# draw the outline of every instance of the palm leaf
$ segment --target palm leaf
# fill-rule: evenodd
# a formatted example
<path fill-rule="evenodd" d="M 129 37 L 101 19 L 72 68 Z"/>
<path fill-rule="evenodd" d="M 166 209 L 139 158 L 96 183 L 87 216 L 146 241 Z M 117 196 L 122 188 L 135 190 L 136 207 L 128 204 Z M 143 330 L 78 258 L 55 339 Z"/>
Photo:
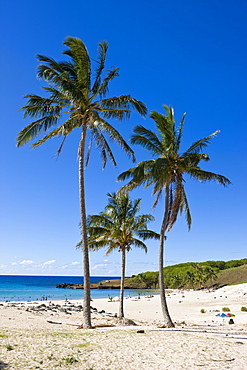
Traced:
<path fill-rule="evenodd" d="M 113 154 L 110 147 L 101 130 L 95 125 L 91 125 L 91 127 L 90 134 L 96 145 L 96 147 L 100 149 L 100 153 L 102 160 L 103 165 L 103 169 L 105 168 L 107 161 L 107 155 L 111 161 L 116 168 L 116 164 L 117 165 Z"/>
<path fill-rule="evenodd" d="M 200 181 L 200 182 L 213 181 L 211 180 L 215 181 L 221 185 L 226 186 L 231 184 L 230 180 L 228 179 L 224 176 L 207 171 L 203 170 L 199 168 L 194 167 L 194 168 L 188 170 L 187 173 L 193 178 Z"/>
<path fill-rule="evenodd" d="M 189 148 L 183 155 L 184 156 L 188 154 L 189 153 L 199 153 L 203 148 L 208 146 L 210 144 L 210 140 L 216 136 L 220 131 L 218 130 L 216 131 L 210 135 L 204 138 L 193 143 Z"/>
<path fill-rule="evenodd" d="M 96 72 L 95 80 L 94 84 L 92 88 L 92 92 L 97 95 L 99 87 L 101 83 L 101 75 L 105 65 L 106 54 L 108 47 L 108 43 L 105 41 L 98 43 L 98 62 L 97 60 L 98 66 L 95 72 Z"/>
<path fill-rule="evenodd" d="M 182 137 L 184 124 L 186 114 L 185 112 L 182 116 L 182 118 L 178 129 L 178 133 L 176 141 L 174 150 L 176 154 L 177 153 L 179 152 L 179 151 Z"/>
<path fill-rule="evenodd" d="M 24 114 L 24 118 L 31 117 L 31 118 L 36 117 L 42 117 L 55 115 L 59 114 L 62 110 L 63 108 L 67 108 L 67 104 L 62 100 L 53 98 L 54 99 L 44 98 L 43 98 L 37 95 L 25 95 L 24 98 L 28 98 L 28 100 L 25 106 L 20 109 L 25 111 Z"/>
<path fill-rule="evenodd" d="M 140 125 L 139 126 L 135 126 L 132 131 L 136 134 L 131 136 L 131 143 L 134 144 L 138 144 L 140 145 L 152 153 L 153 156 L 162 155 L 163 151 L 163 147 L 162 144 L 156 134 L 151 131 Z"/>
<path fill-rule="evenodd" d="M 70 48 L 62 53 L 71 57 L 75 64 L 75 68 L 77 77 L 77 86 L 80 90 L 84 90 L 88 93 L 90 89 L 91 71 L 91 64 L 88 52 L 86 47 L 84 43 L 80 39 L 68 36 L 63 44 Z"/>
<path fill-rule="evenodd" d="M 170 144 L 174 142 L 174 132 L 173 127 L 167 118 L 167 117 L 155 111 L 152 111 L 150 115 L 150 119 L 151 118 L 155 121 L 156 125 L 156 127 L 162 138 L 163 146 L 164 150 L 168 148 Z"/>
<path fill-rule="evenodd" d="M 32 122 L 19 132 L 17 138 L 17 147 L 23 146 L 24 145 L 39 135 L 41 131 L 45 131 L 49 129 L 49 128 L 54 125 L 58 123 L 59 115 L 55 116 L 54 115 L 50 117 L 45 117 L 33 122 Z"/>
<path fill-rule="evenodd" d="M 121 96 L 109 98 L 102 100 L 101 102 L 102 112 L 103 110 L 106 115 L 108 110 L 110 115 L 110 113 L 114 112 L 109 109 L 117 110 L 123 110 L 124 113 L 125 111 L 125 115 L 128 119 L 130 112 L 130 110 L 133 109 L 137 111 L 140 115 L 145 116 L 147 112 L 147 108 L 146 108 L 145 104 L 138 100 L 133 98 L 129 95 L 121 95 Z M 112 116 L 110 117 L 114 117 L 116 116 Z"/>
<path fill-rule="evenodd" d="M 97 129 L 106 132 L 110 139 L 111 140 L 114 142 L 116 142 L 125 153 L 130 156 L 133 162 L 136 160 L 134 153 L 134 152 L 120 134 L 113 126 L 103 119 L 104 118 L 99 117 L 99 123 L 102 125 L 97 125 Z"/>
<path fill-rule="evenodd" d="M 49 139 L 55 137 L 64 136 L 68 136 L 74 128 L 78 127 L 78 120 L 77 120 L 72 117 L 63 123 L 58 127 L 52 131 L 40 140 L 32 145 L 33 148 L 35 148 L 41 145 Z M 57 153 L 59 154 L 61 150 L 61 145 Z"/>
<path fill-rule="evenodd" d="M 108 88 L 109 82 L 113 80 L 114 78 L 119 76 L 119 68 L 113 67 L 112 66 L 110 72 L 109 70 L 101 85 L 98 86 L 96 91 L 93 90 L 94 93 L 96 94 L 96 93 L 100 95 L 100 97 L 104 97 L 108 92 Z"/>
<path fill-rule="evenodd" d="M 185 215 L 187 223 L 188 229 L 189 230 L 190 230 L 192 223 L 192 219 L 190 211 L 188 202 L 185 191 L 183 191 L 183 196 L 180 208 L 180 213 L 182 216 L 182 212 L 185 211 Z"/>

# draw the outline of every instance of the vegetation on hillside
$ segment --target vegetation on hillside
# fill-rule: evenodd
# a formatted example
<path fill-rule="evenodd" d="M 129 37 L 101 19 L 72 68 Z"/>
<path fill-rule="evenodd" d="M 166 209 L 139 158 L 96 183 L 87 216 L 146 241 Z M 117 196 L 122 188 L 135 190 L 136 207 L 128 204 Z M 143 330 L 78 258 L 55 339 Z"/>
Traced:
<path fill-rule="evenodd" d="M 197 263 L 190 262 L 164 267 L 164 279 L 166 288 L 192 288 L 196 289 L 205 287 L 218 286 L 247 282 L 247 258 L 239 260 L 223 261 L 209 261 Z M 157 289 L 159 284 L 158 278 L 159 272 L 146 271 L 131 278 L 128 282 L 130 286 L 148 289 Z"/>

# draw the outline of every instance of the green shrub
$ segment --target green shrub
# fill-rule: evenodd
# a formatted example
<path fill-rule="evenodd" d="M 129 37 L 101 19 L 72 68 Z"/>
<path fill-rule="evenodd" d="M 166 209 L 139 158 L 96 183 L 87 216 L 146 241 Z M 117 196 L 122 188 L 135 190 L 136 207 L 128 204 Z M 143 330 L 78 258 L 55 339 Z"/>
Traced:
<path fill-rule="evenodd" d="M 230 308 L 226 307 L 223 307 L 222 310 L 224 312 L 230 312 Z"/>
<path fill-rule="evenodd" d="M 241 307 L 241 311 L 246 312 L 247 312 L 247 307 L 243 306 Z"/>
<path fill-rule="evenodd" d="M 7 343 L 6 347 L 8 351 L 15 349 L 14 348 L 12 345 L 8 344 Z"/>
<path fill-rule="evenodd" d="M 66 364 L 72 364 L 78 362 L 78 360 L 73 356 L 69 356 L 66 358 L 64 358 Z"/>
<path fill-rule="evenodd" d="M 206 313 L 206 310 L 205 309 L 201 309 L 200 312 L 202 313 Z"/>

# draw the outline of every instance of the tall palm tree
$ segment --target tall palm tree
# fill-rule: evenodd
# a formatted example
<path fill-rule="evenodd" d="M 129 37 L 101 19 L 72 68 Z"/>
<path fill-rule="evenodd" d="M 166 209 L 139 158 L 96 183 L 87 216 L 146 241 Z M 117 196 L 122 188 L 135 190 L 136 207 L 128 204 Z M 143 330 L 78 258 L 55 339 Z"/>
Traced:
<path fill-rule="evenodd" d="M 21 108 L 24 112 L 24 118 L 29 117 L 34 120 L 19 133 L 17 139 L 17 147 L 21 146 L 43 133 L 45 137 L 33 144 L 34 149 L 51 138 L 61 136 L 63 140 L 57 152 L 60 153 L 67 137 L 74 129 L 79 129 L 81 133 L 78 149 L 79 165 L 79 182 L 80 214 L 81 218 L 84 274 L 84 308 L 83 312 L 84 322 L 84 327 L 91 328 L 90 300 L 90 279 L 86 222 L 85 194 L 84 189 L 84 168 L 88 162 L 93 141 L 100 152 L 104 168 L 109 158 L 116 167 L 116 162 L 105 136 L 106 133 L 110 139 L 118 143 L 125 153 L 129 154 L 134 161 L 134 153 L 119 133 L 106 119 L 114 118 L 121 121 L 130 117 L 131 109 L 135 109 L 142 115 L 146 115 L 146 108 L 144 104 L 128 95 L 107 98 L 109 82 L 119 75 L 119 69 L 112 66 L 103 79 L 102 74 L 104 69 L 108 45 L 106 41 L 98 43 L 98 59 L 93 79 L 91 69 L 91 61 L 85 45 L 79 38 L 67 37 L 63 44 L 68 48 L 62 53 L 67 56 L 68 60 L 58 62 L 48 56 L 38 55 L 37 59 L 42 63 L 38 66 L 38 77 L 45 80 L 49 86 L 42 88 L 49 96 L 45 98 L 33 94 L 24 96 L 28 99 L 25 106 Z M 85 154 L 86 137 L 89 136 L 89 151 Z M 58 124 L 61 118 L 63 123 Z"/>
<path fill-rule="evenodd" d="M 94 251 L 107 246 L 106 256 L 107 255 L 116 249 L 121 252 L 122 258 L 121 280 L 120 289 L 120 294 L 119 317 L 123 319 L 124 315 L 123 303 L 124 297 L 124 284 L 126 265 L 126 252 L 130 251 L 132 246 L 141 248 L 147 253 L 147 246 L 143 241 L 150 239 L 159 239 L 159 234 L 147 228 L 147 223 L 154 220 L 153 215 L 147 214 L 137 215 L 140 208 L 141 199 L 133 200 L 132 202 L 128 194 L 122 194 L 116 195 L 116 193 L 108 194 L 108 203 L 105 208 L 105 210 L 98 215 L 90 215 L 87 220 L 89 240 L 89 248 Z"/>
<path fill-rule="evenodd" d="M 213 180 L 224 186 L 231 183 L 226 177 L 210 172 L 202 170 L 198 165 L 202 160 L 209 161 L 209 156 L 200 152 L 210 143 L 211 139 L 220 131 L 217 131 L 210 135 L 193 143 L 187 150 L 180 154 L 181 139 L 183 131 L 185 114 L 184 114 L 177 130 L 176 128 L 173 109 L 165 105 L 166 116 L 153 110 L 150 117 L 154 120 L 158 134 L 142 126 L 138 126 L 134 127 L 134 134 L 131 140 L 132 144 L 139 144 L 145 148 L 150 154 L 153 159 L 148 160 L 141 162 L 135 167 L 128 170 L 119 175 L 118 180 L 122 180 L 130 179 L 128 183 L 122 187 L 122 191 L 129 191 L 141 185 L 146 187 L 153 185 L 153 195 L 156 195 L 154 206 L 155 207 L 162 193 L 165 192 L 165 201 L 164 214 L 160 232 L 159 253 L 159 278 L 161 303 L 164 319 L 164 325 L 168 327 L 173 327 L 174 325 L 170 317 L 166 303 L 164 281 L 164 273 L 163 269 L 164 243 L 166 237 L 166 233 L 171 230 L 177 218 L 179 211 L 181 215 L 184 211 L 189 229 L 190 229 L 192 220 L 184 187 L 186 173 L 193 179 L 203 182 Z"/>

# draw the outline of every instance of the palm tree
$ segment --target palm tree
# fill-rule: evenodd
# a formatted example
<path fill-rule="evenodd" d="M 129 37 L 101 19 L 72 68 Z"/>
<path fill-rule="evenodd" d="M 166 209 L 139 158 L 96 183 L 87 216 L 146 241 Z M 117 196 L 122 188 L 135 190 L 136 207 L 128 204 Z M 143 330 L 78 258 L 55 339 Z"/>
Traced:
<path fill-rule="evenodd" d="M 123 303 L 124 297 L 124 284 L 126 265 L 126 252 L 130 251 L 132 246 L 141 248 L 147 253 L 147 246 L 143 241 L 150 239 L 159 239 L 159 234 L 147 228 L 147 223 L 154 220 L 153 215 L 147 214 L 137 215 L 140 208 L 141 199 L 133 200 L 132 202 L 128 194 L 124 194 L 116 195 L 116 193 L 108 194 L 108 203 L 105 208 L 105 210 L 98 215 L 92 215 L 88 216 L 87 224 L 89 246 L 92 251 L 105 247 L 107 247 L 106 255 L 117 249 L 117 250 L 121 252 L 122 258 L 121 280 L 120 289 L 120 296 L 119 317 L 123 319 L 124 315 Z"/>
<path fill-rule="evenodd" d="M 191 272 L 192 271 L 187 271 L 185 277 L 185 283 L 189 284 L 188 285 L 193 287 L 194 290 L 194 286 L 196 281 L 196 277 L 195 273 Z"/>
<path fill-rule="evenodd" d="M 34 149 L 51 138 L 61 136 L 63 139 L 57 153 L 60 154 L 66 138 L 75 129 L 81 129 L 81 135 L 78 148 L 79 166 L 79 183 L 80 213 L 82 229 L 82 240 L 84 275 L 84 306 L 83 315 L 85 328 L 91 328 L 90 299 L 90 279 L 87 236 L 86 227 L 86 216 L 84 182 L 84 168 L 88 162 L 93 141 L 100 152 L 104 168 L 109 158 L 116 167 L 116 162 L 105 136 L 106 133 L 110 139 L 118 143 L 122 149 L 134 159 L 134 153 L 119 133 L 106 119 L 114 118 L 121 121 L 125 118 L 130 118 L 131 107 L 144 116 L 147 112 L 144 104 L 128 95 L 106 98 L 109 82 L 119 75 L 119 69 L 112 66 L 103 79 L 102 74 L 105 67 L 105 62 L 108 45 L 106 41 L 99 43 L 97 64 L 93 80 L 91 69 L 91 61 L 85 45 L 79 38 L 67 37 L 63 44 L 68 48 L 63 52 L 70 60 L 58 62 L 48 56 L 38 55 L 37 59 L 42 63 L 38 66 L 38 77 L 46 81 L 49 85 L 43 88 L 49 97 L 44 98 L 33 94 L 24 96 L 28 99 L 25 106 L 21 108 L 24 112 L 24 118 L 28 117 L 35 119 L 19 133 L 17 139 L 17 146 L 20 147 L 41 134 L 45 133 L 44 137 L 32 145 Z M 89 151 L 85 153 L 86 140 L 89 135 Z M 61 117 L 62 123 L 58 124 Z"/>
<path fill-rule="evenodd" d="M 208 281 L 209 281 L 210 279 L 212 284 L 213 280 L 216 280 L 217 276 L 219 270 L 217 268 L 213 268 L 210 266 L 203 266 L 194 263 L 192 266 L 196 271 L 195 274 L 195 281 L 197 281 L 199 285 L 200 288 L 202 288 L 204 283 L 204 287 Z"/>
<path fill-rule="evenodd" d="M 177 218 L 179 211 L 181 215 L 184 211 L 189 229 L 190 229 L 192 220 L 184 187 L 185 181 L 185 174 L 192 178 L 203 182 L 213 180 L 220 184 L 225 186 L 231 182 L 225 177 L 211 172 L 202 170 L 198 165 L 202 160 L 209 161 L 209 156 L 200 152 L 209 144 L 211 140 L 219 131 L 217 131 L 205 138 L 195 142 L 184 152 L 179 154 L 183 130 L 185 114 L 183 115 L 178 129 L 176 129 L 173 108 L 164 105 L 166 116 L 155 111 L 151 112 L 151 117 L 156 124 L 157 134 L 154 132 L 142 126 L 138 126 L 134 127 L 134 134 L 131 140 L 132 144 L 139 144 L 151 153 L 152 159 L 141 162 L 135 167 L 128 170 L 119 175 L 118 180 L 122 180 L 130 179 L 128 183 L 122 187 L 121 191 L 129 191 L 141 185 L 148 186 L 153 185 L 153 195 L 157 195 L 154 202 L 154 207 L 156 206 L 164 190 L 165 196 L 165 201 L 164 214 L 160 232 L 159 255 L 159 278 L 161 302 L 164 319 L 164 325 L 168 327 L 174 326 L 169 314 L 166 302 L 165 294 L 163 265 L 164 243 L 166 237 L 166 233 L 171 230 Z"/>

